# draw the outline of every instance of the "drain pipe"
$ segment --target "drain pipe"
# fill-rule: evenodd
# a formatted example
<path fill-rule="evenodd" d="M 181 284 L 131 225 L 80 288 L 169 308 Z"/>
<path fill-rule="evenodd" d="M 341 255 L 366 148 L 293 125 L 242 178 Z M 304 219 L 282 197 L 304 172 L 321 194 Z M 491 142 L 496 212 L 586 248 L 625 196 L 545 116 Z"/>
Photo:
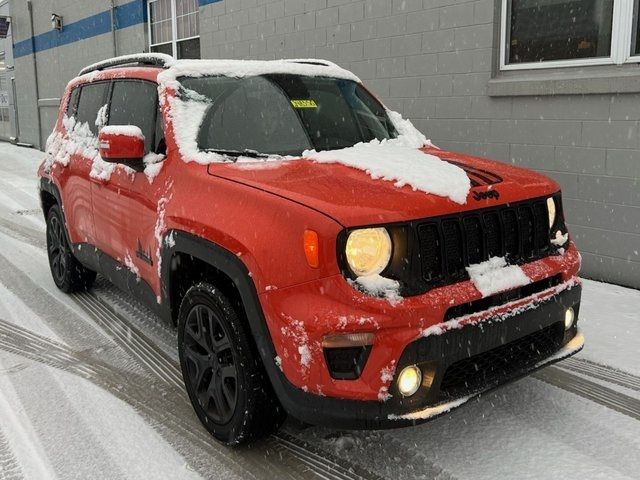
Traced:
<path fill-rule="evenodd" d="M 27 0 L 27 6 L 29 17 L 31 41 L 32 53 L 32 60 L 35 84 L 35 90 L 37 119 L 38 137 L 38 148 L 42 150 L 43 149 L 42 134 L 42 123 L 39 102 L 40 96 L 39 91 L 38 74 L 35 44 L 35 37 L 33 17 L 33 9 L 32 0 Z"/>
<path fill-rule="evenodd" d="M 113 57 L 117 57 L 117 50 L 116 27 L 116 9 L 115 0 L 110 0 L 111 8 L 110 7 L 111 19 L 111 23 L 112 43 Z"/>

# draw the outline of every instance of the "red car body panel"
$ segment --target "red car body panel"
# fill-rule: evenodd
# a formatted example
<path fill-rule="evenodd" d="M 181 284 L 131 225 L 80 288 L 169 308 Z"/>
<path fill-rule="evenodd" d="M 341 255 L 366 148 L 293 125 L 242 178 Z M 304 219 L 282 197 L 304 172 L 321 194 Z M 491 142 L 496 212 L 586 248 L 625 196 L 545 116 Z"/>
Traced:
<path fill-rule="evenodd" d="M 407 221 L 461 212 L 554 194 L 560 189 L 555 182 L 542 175 L 515 166 L 426 147 L 424 152 L 500 175 L 501 183 L 473 188 L 465 205 L 406 187 L 398 188 L 391 182 L 371 179 L 367 173 L 338 164 L 321 164 L 302 159 L 261 166 L 184 162 L 174 138 L 172 122 L 166 102 L 162 103 L 168 156 L 154 182 L 118 164 L 108 181 L 90 177 L 91 162 L 76 153 L 67 168 L 55 163 L 50 172 L 41 167 L 38 174 L 51 180 L 59 189 L 71 242 L 92 244 L 119 262 L 131 261 L 139 270 L 139 275 L 162 300 L 159 251 L 167 231 L 185 231 L 232 252 L 246 267 L 257 290 L 267 325 L 285 377 L 294 386 L 317 394 L 346 399 L 378 401 L 390 382 L 381 376 L 381 369 L 393 368 L 405 347 L 421 336 L 424 329 L 442 322 L 447 308 L 482 298 L 470 280 L 430 290 L 424 294 L 405 298 L 397 305 L 361 293 L 346 282 L 336 261 L 337 237 L 344 228 Z M 323 336 L 340 332 L 374 332 L 375 342 L 363 372 L 357 380 L 338 380 L 331 378 L 321 348 Z M 534 281 L 559 274 L 565 282 L 577 275 L 580 262 L 575 246 L 570 242 L 563 255 L 546 257 L 524 265 L 523 270 Z M 112 68 L 71 81 L 61 104 L 67 103 L 71 89 L 81 83 L 127 77 L 155 81 L 160 70 L 153 68 Z M 308 266 L 303 247 L 303 234 L 308 228 L 318 233 L 320 262 L 318 269 Z M 472 192 L 499 190 L 499 198 L 473 199 Z M 62 109 L 55 131 L 64 133 Z M 493 310 L 473 320 L 479 322 L 497 313 Z M 151 265 L 136 255 L 143 252 L 153 260 Z M 307 347 L 311 357 L 303 363 L 302 349 Z M 169 98 L 175 93 L 169 89 L 165 93 Z"/>

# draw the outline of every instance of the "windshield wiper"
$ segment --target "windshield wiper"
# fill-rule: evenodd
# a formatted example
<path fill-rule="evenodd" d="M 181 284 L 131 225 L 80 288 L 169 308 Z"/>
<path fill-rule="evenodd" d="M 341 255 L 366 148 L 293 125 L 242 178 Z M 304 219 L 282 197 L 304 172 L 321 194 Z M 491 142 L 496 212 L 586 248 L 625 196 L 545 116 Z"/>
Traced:
<path fill-rule="evenodd" d="M 203 151 L 215 153 L 232 157 L 238 157 L 243 156 L 253 158 L 268 158 L 270 155 L 256 151 L 251 149 L 238 150 L 226 149 L 208 148 Z"/>

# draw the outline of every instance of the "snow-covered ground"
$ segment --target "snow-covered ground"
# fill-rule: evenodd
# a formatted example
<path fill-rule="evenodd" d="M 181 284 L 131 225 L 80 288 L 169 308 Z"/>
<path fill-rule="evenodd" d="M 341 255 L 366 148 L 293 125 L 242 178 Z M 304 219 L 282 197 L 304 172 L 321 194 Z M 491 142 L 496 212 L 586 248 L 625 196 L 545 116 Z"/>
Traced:
<path fill-rule="evenodd" d="M 640 460 L 640 291 L 585 280 L 580 322 L 588 342 L 580 355 L 487 395 L 454 412 L 419 427 L 383 432 L 348 432 L 288 423 L 280 434 L 250 448 L 229 450 L 216 444 L 201 428 L 181 388 L 175 345 L 175 332 L 157 323 L 145 308 L 101 279 L 90 294 L 67 296 L 58 291 L 51 280 L 44 245 L 44 225 L 38 202 L 35 173 L 41 152 L 0 143 L 0 478 L 351 478 L 438 479 L 554 478 L 597 479 L 639 478 Z"/>

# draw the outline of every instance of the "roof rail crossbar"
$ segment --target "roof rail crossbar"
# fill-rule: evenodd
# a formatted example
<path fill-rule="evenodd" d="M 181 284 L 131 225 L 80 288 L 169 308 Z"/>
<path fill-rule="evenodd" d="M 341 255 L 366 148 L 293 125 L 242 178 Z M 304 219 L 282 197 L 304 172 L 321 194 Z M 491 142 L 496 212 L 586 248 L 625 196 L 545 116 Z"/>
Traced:
<path fill-rule="evenodd" d="M 122 66 L 152 66 L 164 68 L 171 62 L 174 60 L 171 56 L 159 53 L 148 53 L 144 54 L 139 54 L 125 55 L 104 60 L 85 67 L 79 72 L 79 75 L 83 75 L 95 71 Z"/>

